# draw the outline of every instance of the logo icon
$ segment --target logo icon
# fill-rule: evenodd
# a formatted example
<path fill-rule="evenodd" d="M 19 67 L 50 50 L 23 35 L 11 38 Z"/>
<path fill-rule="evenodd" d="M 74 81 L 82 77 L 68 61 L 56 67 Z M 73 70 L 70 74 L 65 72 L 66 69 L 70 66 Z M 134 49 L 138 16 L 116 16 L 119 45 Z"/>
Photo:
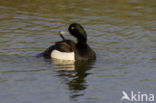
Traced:
<path fill-rule="evenodd" d="M 125 99 L 131 101 L 131 99 L 130 99 L 125 91 L 122 91 L 123 95 L 123 98 L 122 96 L 121 101 L 123 101 Z"/>
<path fill-rule="evenodd" d="M 137 102 L 143 102 L 144 101 L 148 102 L 152 102 L 156 99 L 154 99 L 154 94 L 149 94 L 139 92 L 141 91 L 136 92 L 132 91 L 131 92 L 129 96 L 125 91 L 122 91 L 123 96 L 121 97 L 121 101 L 128 100 L 128 101 L 132 101 L 133 102 L 134 101 L 135 102 L 139 101 Z"/>

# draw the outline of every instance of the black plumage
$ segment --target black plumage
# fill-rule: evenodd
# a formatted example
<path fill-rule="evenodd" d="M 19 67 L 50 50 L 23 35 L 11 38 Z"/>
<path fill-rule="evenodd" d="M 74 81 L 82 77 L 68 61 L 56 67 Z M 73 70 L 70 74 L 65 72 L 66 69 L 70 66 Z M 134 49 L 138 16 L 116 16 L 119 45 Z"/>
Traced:
<path fill-rule="evenodd" d="M 87 60 L 96 59 L 96 55 L 94 51 L 91 49 L 87 43 L 87 34 L 83 27 L 79 24 L 78 23 L 74 23 L 70 25 L 68 29 L 68 30 L 72 36 L 76 37 L 77 39 L 77 43 L 73 42 L 75 41 L 70 40 L 66 40 L 62 35 L 61 33 L 60 35 L 63 40 L 55 43 L 56 44 L 50 47 L 42 53 L 40 54 L 47 58 L 51 58 L 51 54 L 53 50 L 57 50 L 61 52 L 68 52 L 66 53 L 74 52 L 75 54 L 75 59 L 78 60 Z"/>

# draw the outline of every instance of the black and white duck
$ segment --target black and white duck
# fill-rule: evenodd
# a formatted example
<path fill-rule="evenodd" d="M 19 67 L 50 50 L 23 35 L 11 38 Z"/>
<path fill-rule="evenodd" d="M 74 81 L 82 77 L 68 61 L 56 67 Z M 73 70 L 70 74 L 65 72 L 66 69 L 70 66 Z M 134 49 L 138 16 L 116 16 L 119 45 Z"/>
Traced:
<path fill-rule="evenodd" d="M 87 43 L 87 34 L 83 27 L 80 24 L 76 23 L 72 23 L 68 28 L 69 33 L 77 39 L 77 40 L 76 44 L 74 41 L 65 39 L 62 34 L 64 33 L 62 32 L 60 32 L 60 35 L 63 40 L 61 41 L 56 42 L 55 44 L 51 46 L 42 53 L 41 54 L 46 58 L 52 58 L 64 60 L 92 60 L 96 59 L 96 54 L 90 47 Z"/>

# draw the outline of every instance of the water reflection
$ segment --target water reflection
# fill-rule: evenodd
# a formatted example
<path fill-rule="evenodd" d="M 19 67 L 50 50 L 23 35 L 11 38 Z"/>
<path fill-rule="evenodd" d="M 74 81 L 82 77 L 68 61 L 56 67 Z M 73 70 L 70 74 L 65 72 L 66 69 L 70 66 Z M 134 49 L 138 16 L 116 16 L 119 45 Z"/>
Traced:
<path fill-rule="evenodd" d="M 52 62 L 55 66 L 54 71 L 74 71 L 75 69 L 75 64 L 74 66 L 75 61 L 72 61 L 68 60 L 70 61 L 62 60 L 53 59 Z"/>
<path fill-rule="evenodd" d="M 90 73 L 86 72 L 89 70 L 94 66 L 91 65 L 93 65 L 95 61 L 64 61 L 54 60 L 52 61 L 54 65 L 54 70 L 57 71 L 58 75 L 58 77 L 62 80 L 64 84 L 66 84 L 68 89 L 70 92 L 70 99 L 75 100 L 76 100 L 77 97 L 82 96 L 84 95 L 83 91 L 87 88 L 87 83 L 85 79 Z"/>

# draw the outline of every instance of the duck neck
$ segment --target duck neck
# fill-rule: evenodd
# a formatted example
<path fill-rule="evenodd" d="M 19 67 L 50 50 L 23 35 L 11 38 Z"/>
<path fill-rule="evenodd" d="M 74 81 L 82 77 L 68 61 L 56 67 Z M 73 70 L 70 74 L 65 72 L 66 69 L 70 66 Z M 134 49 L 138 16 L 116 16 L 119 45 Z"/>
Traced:
<path fill-rule="evenodd" d="M 82 45 L 80 46 L 85 45 L 83 46 L 87 45 L 87 40 L 78 40 L 77 45 Z"/>

